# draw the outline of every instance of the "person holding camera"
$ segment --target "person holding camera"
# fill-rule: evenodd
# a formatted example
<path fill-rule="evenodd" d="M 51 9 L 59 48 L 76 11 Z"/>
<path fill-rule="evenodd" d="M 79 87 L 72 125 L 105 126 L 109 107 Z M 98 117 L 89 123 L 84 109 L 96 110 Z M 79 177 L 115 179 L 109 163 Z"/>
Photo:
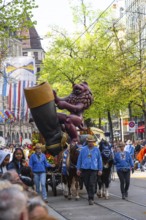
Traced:
<path fill-rule="evenodd" d="M 119 150 L 119 151 L 115 153 L 114 158 L 114 164 L 116 165 L 117 173 L 118 176 L 120 181 L 120 187 L 122 195 L 122 199 L 125 199 L 125 197 L 128 197 L 128 191 L 130 184 L 130 173 L 131 169 L 133 174 L 134 170 L 134 165 L 133 160 L 129 152 L 125 151 L 124 152 L 125 144 L 121 142 L 118 146 Z"/>

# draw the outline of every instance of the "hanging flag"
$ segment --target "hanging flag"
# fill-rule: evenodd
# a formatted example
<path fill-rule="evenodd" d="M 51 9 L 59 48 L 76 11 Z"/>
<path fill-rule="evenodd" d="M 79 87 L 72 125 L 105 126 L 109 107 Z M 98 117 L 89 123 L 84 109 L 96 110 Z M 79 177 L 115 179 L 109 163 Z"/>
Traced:
<path fill-rule="evenodd" d="M 23 65 L 23 62 L 22 64 L 23 66 L 13 66 L 12 64 L 8 63 L 7 62 L 6 71 L 10 76 L 14 71 L 24 69 L 28 71 L 29 71 L 34 74 L 35 70 L 34 72 L 34 67 L 35 69 L 33 62 L 31 62 L 25 65 Z"/>
<path fill-rule="evenodd" d="M 25 99 L 24 92 L 24 88 L 33 86 L 36 82 L 35 67 L 34 59 L 30 57 L 15 57 L 13 58 L 11 57 L 6 60 L 5 61 L 5 73 L 6 77 L 4 78 L 3 93 L 3 94 L 8 95 L 8 102 L 9 110 L 14 113 L 15 117 L 19 120 L 23 119 L 28 120 L 29 118 L 29 110 Z"/>
<path fill-rule="evenodd" d="M 6 119 L 5 120 L 6 123 L 11 123 L 15 121 L 16 119 L 13 113 L 14 112 L 12 112 L 9 110 L 5 110 Z"/>
<path fill-rule="evenodd" d="M 19 57 L 10 57 L 8 58 L 4 61 L 5 71 L 7 77 L 8 83 L 10 80 L 10 82 L 14 81 L 13 82 L 24 80 L 36 82 L 36 77 L 35 72 L 36 74 L 35 65 L 35 60 L 31 57 L 21 56 Z"/>
<path fill-rule="evenodd" d="M 10 83 L 9 85 L 7 74 L 5 70 L 5 69 L 4 67 L 3 79 L 3 83 L 2 94 L 3 98 L 4 96 L 8 96 L 9 94 L 9 89 Z"/>
<path fill-rule="evenodd" d="M 0 77 L 0 94 L 2 97 L 3 93 L 3 77 Z"/>
<path fill-rule="evenodd" d="M 7 116 L 3 110 L 1 110 L 0 113 L 0 123 L 4 123 L 6 121 L 7 117 Z"/>
<path fill-rule="evenodd" d="M 25 81 L 19 81 L 16 83 L 11 83 L 10 85 L 8 101 L 9 110 L 12 111 L 17 119 L 18 120 L 25 119 L 27 122 L 29 119 L 29 114 L 30 114 L 29 110 L 24 94 L 24 88 L 28 87 L 32 87 L 34 84 L 33 82 Z"/>

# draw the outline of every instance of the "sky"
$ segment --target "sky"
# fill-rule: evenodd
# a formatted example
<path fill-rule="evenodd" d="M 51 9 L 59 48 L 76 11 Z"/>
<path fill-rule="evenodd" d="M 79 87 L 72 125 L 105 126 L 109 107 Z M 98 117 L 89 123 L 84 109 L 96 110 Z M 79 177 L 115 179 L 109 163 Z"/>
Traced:
<path fill-rule="evenodd" d="M 33 10 L 34 20 L 38 21 L 37 22 L 36 29 L 39 35 L 43 40 L 41 42 L 44 49 L 45 49 L 46 51 L 48 42 L 47 40 L 44 36 L 46 35 L 49 29 L 48 27 L 53 25 L 57 25 L 68 30 L 69 32 L 73 32 L 74 27 L 72 19 L 72 12 L 69 4 L 69 0 L 36 0 L 36 4 L 38 5 L 38 8 Z M 95 9 L 99 9 L 104 11 L 113 1 L 114 0 L 90 0 L 91 3 Z M 87 0 L 85 0 L 86 3 Z M 70 0 L 73 1 L 75 0 Z"/>

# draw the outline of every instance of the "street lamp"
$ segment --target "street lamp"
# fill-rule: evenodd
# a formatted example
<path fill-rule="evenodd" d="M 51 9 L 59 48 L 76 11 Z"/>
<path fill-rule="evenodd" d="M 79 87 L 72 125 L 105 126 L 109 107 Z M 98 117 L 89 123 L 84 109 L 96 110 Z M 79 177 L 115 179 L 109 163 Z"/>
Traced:
<path fill-rule="evenodd" d="M 123 143 L 124 141 L 124 137 L 123 124 L 123 119 L 121 109 L 120 111 L 120 125 L 121 135 L 121 139 Z"/>

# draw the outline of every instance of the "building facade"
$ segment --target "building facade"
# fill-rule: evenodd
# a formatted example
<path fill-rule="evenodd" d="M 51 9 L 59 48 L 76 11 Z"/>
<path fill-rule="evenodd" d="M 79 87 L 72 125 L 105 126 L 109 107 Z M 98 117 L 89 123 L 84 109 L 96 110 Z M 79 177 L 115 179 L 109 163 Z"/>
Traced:
<path fill-rule="evenodd" d="M 2 120 L 2 115 L 4 115 L 6 110 L 7 111 L 9 112 L 9 101 L 10 95 L 3 95 L 4 79 L 5 81 L 4 73 L 1 67 L 0 82 L 0 119 L 1 117 L 0 124 L 0 137 L 4 138 L 6 142 L 6 144 L 21 144 L 24 139 L 31 139 L 32 133 L 33 132 L 37 130 L 36 126 L 34 124 L 30 124 L 29 122 L 29 118 L 24 117 L 14 118 L 16 119 L 11 121 L 7 120 L 7 121 Z M 6 40 L 7 52 L 7 59 L 12 58 L 14 58 L 13 57 L 17 59 L 17 57 L 26 56 L 31 57 L 35 59 L 35 66 L 36 72 L 39 72 L 41 67 L 42 60 L 44 59 L 44 51 L 41 45 L 41 40 L 35 28 L 31 28 L 28 30 L 26 30 L 22 33 L 25 38 L 26 39 L 20 40 L 13 38 L 11 38 Z M 19 111 L 19 107 L 18 106 L 17 111 Z M 12 85 L 16 83 L 12 82 Z"/>
<path fill-rule="evenodd" d="M 144 0 L 125 0 L 125 4 L 126 18 L 126 29 L 128 34 L 134 34 L 139 40 L 141 44 L 141 48 L 142 47 L 146 48 L 146 13 L 146 1 Z"/>
<path fill-rule="evenodd" d="M 34 58 L 35 60 L 35 62 L 37 73 L 39 73 L 41 68 L 42 62 L 45 56 L 45 52 L 43 48 L 42 47 L 41 43 L 41 39 L 38 34 L 35 28 L 33 27 L 29 29 L 24 29 L 22 33 L 21 33 L 23 40 L 22 39 L 22 44 L 23 56 L 30 56 Z"/>
<path fill-rule="evenodd" d="M 115 19 L 121 19 L 122 23 L 123 22 L 122 18 L 124 17 L 125 13 L 125 0 L 117 0 L 113 3 L 112 8 L 112 14 Z"/>

